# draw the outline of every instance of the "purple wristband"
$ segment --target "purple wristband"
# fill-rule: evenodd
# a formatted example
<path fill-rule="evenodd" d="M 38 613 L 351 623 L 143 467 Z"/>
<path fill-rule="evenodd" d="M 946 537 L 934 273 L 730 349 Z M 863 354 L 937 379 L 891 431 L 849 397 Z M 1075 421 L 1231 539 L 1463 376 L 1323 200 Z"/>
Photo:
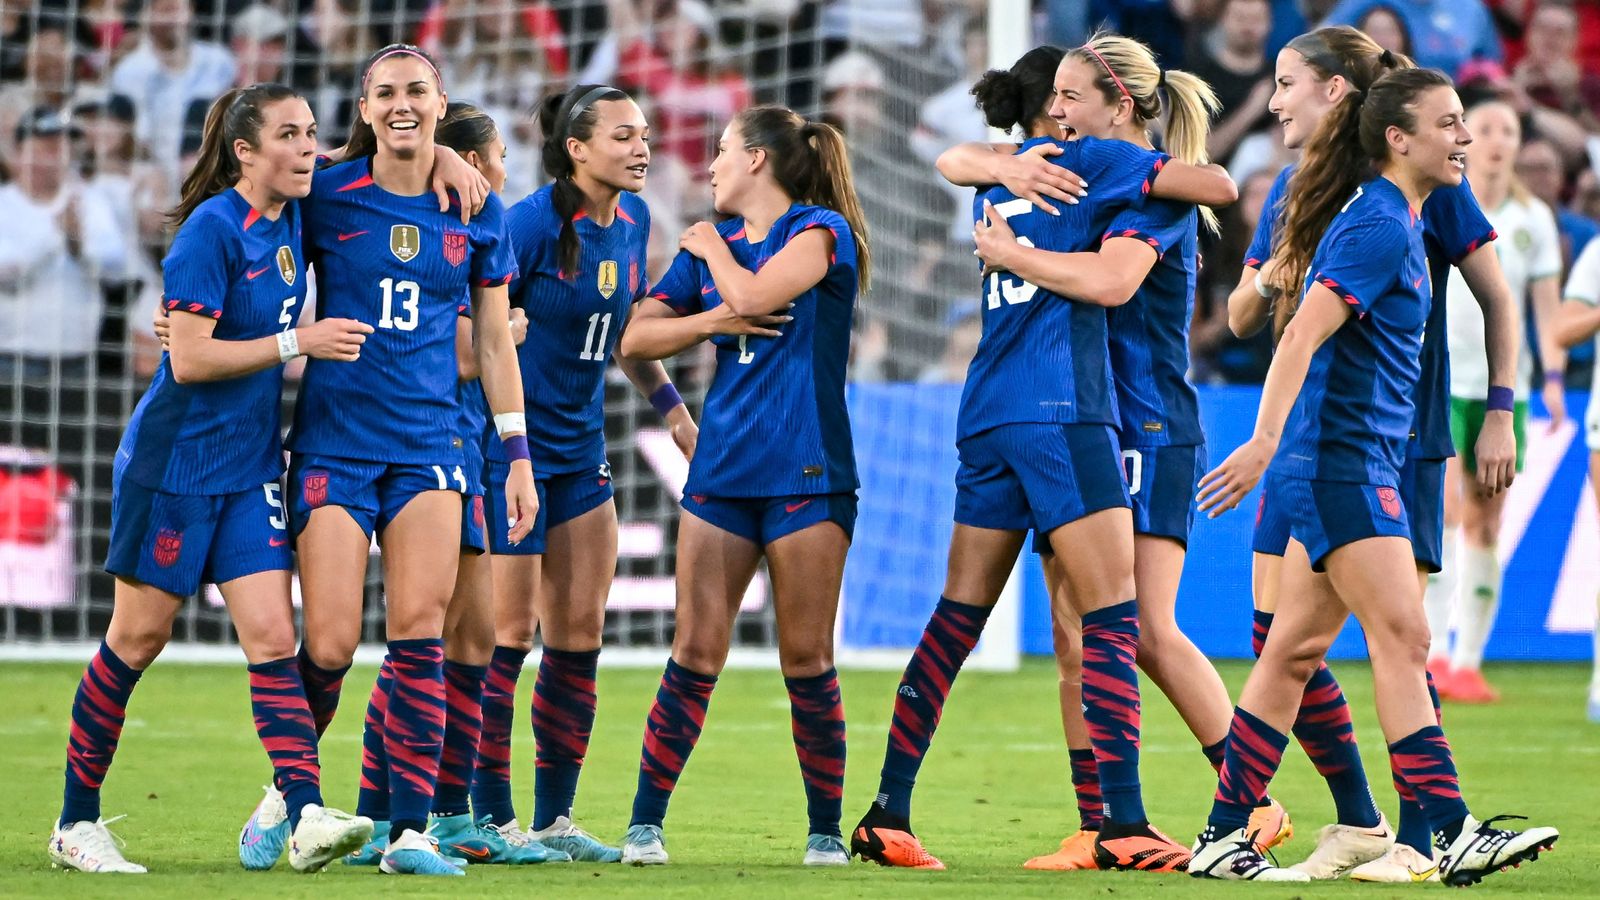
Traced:
<path fill-rule="evenodd" d="M 657 413 L 664 418 L 670 411 L 683 403 L 681 396 L 673 383 L 669 381 L 654 391 L 649 397 L 649 401 Z"/>
<path fill-rule="evenodd" d="M 528 441 L 525 434 L 514 434 L 503 438 L 503 445 L 508 461 L 525 460 L 531 460 Z"/>
<path fill-rule="evenodd" d="M 1501 386 L 1489 386 L 1485 407 L 1489 411 L 1502 411 L 1511 412 L 1514 408 L 1515 396 L 1513 388 Z"/>

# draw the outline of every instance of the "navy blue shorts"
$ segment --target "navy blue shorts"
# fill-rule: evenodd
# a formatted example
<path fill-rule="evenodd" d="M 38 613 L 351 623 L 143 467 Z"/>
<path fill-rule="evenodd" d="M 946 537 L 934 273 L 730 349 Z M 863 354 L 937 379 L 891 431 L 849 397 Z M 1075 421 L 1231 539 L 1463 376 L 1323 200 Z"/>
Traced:
<path fill-rule="evenodd" d="M 857 496 L 852 492 L 817 495 L 796 495 L 754 498 L 725 498 L 700 495 L 685 495 L 680 503 L 685 510 L 714 526 L 764 547 L 786 536 L 822 522 L 834 522 L 844 531 L 848 539 L 852 539 L 857 516 Z"/>
<path fill-rule="evenodd" d="M 296 538 L 303 531 L 313 510 L 326 506 L 342 507 L 369 537 L 376 531 L 381 533 L 414 497 L 426 491 L 447 490 L 464 494 L 468 485 L 460 465 L 390 464 L 311 454 L 292 454 L 289 468 L 290 524 Z"/>
<path fill-rule="evenodd" d="M 1415 560 L 1431 573 L 1441 572 L 1444 526 L 1444 486 L 1446 461 L 1441 459 L 1419 459 L 1408 457 L 1400 472 L 1401 481 L 1399 491 L 1408 517 Z"/>
<path fill-rule="evenodd" d="M 1022 423 L 997 426 L 958 442 L 959 467 L 956 478 L 955 522 L 972 527 L 1016 531 L 1032 530 L 1043 536 L 1059 527 L 1105 509 L 1131 506 L 1115 429 L 1103 425 Z"/>
<path fill-rule="evenodd" d="M 1170 538 L 1187 547 L 1195 510 L 1194 497 L 1199 480 L 1206 471 L 1206 445 L 1178 445 L 1155 447 L 1130 447 L 1121 451 L 1123 470 L 1131 500 L 1135 534 Z M 1035 554 L 1049 554 L 1048 533 L 1035 532 L 1032 544 Z"/>
<path fill-rule="evenodd" d="M 484 499 L 482 493 L 463 496 L 463 508 L 461 538 L 461 550 L 482 553 L 488 549 Z"/>
<path fill-rule="evenodd" d="M 104 569 L 112 575 L 144 583 L 184 598 L 196 593 L 202 583 L 223 583 L 258 572 L 292 569 L 292 560 L 279 483 L 275 481 L 237 493 L 222 495 L 180 495 L 151 490 L 121 477 L 114 483 L 110 548 Z"/>
<path fill-rule="evenodd" d="M 490 461 L 485 468 L 485 502 L 487 513 L 490 551 L 497 555 L 542 555 L 546 549 L 548 529 L 560 525 L 592 510 L 612 499 L 614 493 L 609 465 L 605 463 L 594 470 L 535 479 L 535 487 L 539 502 L 539 509 L 532 531 L 519 544 L 511 545 L 508 536 L 505 485 L 510 463 Z"/>
<path fill-rule="evenodd" d="M 1290 535 L 1289 521 L 1284 505 L 1271 492 L 1271 475 L 1263 478 L 1260 485 L 1252 545 L 1253 552 L 1261 554 L 1280 557 L 1284 556 Z"/>
<path fill-rule="evenodd" d="M 1314 572 L 1322 572 L 1324 559 L 1332 551 L 1344 545 L 1375 537 L 1394 536 L 1410 539 L 1410 530 L 1399 490 L 1393 487 L 1345 482 L 1315 481 L 1278 475 L 1268 472 L 1265 484 L 1274 504 L 1279 504 L 1288 523 L 1290 536 L 1304 545 Z"/>

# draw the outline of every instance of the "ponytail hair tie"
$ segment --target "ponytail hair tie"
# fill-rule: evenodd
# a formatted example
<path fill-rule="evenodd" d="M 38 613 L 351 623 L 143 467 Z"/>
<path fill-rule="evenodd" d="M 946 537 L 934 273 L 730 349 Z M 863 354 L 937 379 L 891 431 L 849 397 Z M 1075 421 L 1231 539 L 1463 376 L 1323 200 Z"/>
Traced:
<path fill-rule="evenodd" d="M 1379 57 L 1379 62 L 1382 67 L 1386 69 L 1392 69 L 1396 68 L 1398 64 L 1395 56 L 1391 50 L 1384 49 Z"/>
<path fill-rule="evenodd" d="M 1158 73 L 1157 88 L 1160 89 L 1165 88 L 1167 84 L 1167 72 L 1163 69 L 1158 69 Z"/>

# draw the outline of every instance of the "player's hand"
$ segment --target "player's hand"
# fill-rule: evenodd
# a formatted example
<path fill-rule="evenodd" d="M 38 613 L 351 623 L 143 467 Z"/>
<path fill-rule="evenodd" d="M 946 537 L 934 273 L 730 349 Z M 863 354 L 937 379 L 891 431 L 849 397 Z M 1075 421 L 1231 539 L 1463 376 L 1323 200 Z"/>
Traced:
<path fill-rule="evenodd" d="M 1059 209 L 1048 201 L 1054 200 L 1071 205 L 1078 205 L 1080 197 L 1087 196 L 1087 183 L 1074 173 L 1048 160 L 1064 151 L 1054 144 L 1044 143 L 1028 149 L 1022 153 L 1003 157 L 998 172 L 1000 183 L 1017 197 L 1028 201 L 1048 214 L 1059 215 Z"/>
<path fill-rule="evenodd" d="M 708 259 L 708 255 L 719 249 L 725 249 L 726 245 L 713 224 L 701 220 L 692 225 L 683 232 L 679 240 L 680 248 L 703 260 Z"/>
<path fill-rule="evenodd" d="M 1208 514 L 1208 518 L 1214 518 L 1236 507 L 1257 485 L 1276 451 L 1276 443 L 1259 437 L 1253 437 L 1230 454 L 1224 462 L 1203 477 L 1199 484 L 1199 492 L 1196 498 L 1200 511 Z"/>
<path fill-rule="evenodd" d="M 1547 377 L 1542 388 L 1542 398 L 1550 417 L 1550 422 L 1547 429 L 1547 434 L 1555 434 L 1565 422 L 1567 417 L 1564 380 L 1554 379 Z"/>
<path fill-rule="evenodd" d="M 976 247 L 974 253 L 985 263 L 986 271 L 1009 270 L 1009 254 L 1020 246 L 1014 233 L 1005 218 L 997 213 L 989 201 L 984 200 L 984 217 L 974 225 L 973 236 Z"/>
<path fill-rule="evenodd" d="M 1516 443 L 1512 411 L 1490 410 L 1485 414 L 1484 421 L 1474 448 L 1477 467 L 1477 480 L 1480 493 L 1484 496 L 1493 496 L 1510 487 L 1515 476 Z"/>
<path fill-rule="evenodd" d="M 687 461 L 692 461 L 697 445 L 699 430 L 689 413 L 686 406 L 680 405 L 669 412 L 667 417 L 670 434 L 674 442 Z"/>
<path fill-rule="evenodd" d="M 509 543 L 515 545 L 528 536 L 534 525 L 540 507 L 530 462 L 526 460 L 516 460 L 511 463 L 505 486 L 505 494 L 508 517 L 507 522 Z"/>
<path fill-rule="evenodd" d="M 438 199 L 440 212 L 447 212 L 450 204 L 450 191 L 454 191 L 461 201 L 461 221 L 463 225 L 468 224 L 471 216 L 481 211 L 486 200 L 491 191 L 491 187 L 486 177 L 451 148 L 436 145 L 431 182 L 432 189 Z"/>
<path fill-rule="evenodd" d="M 354 361 L 358 359 L 367 334 L 373 333 L 373 327 L 360 321 L 344 318 L 327 318 L 297 329 L 297 339 L 302 355 L 319 359 L 341 361 Z"/>
<path fill-rule="evenodd" d="M 740 335 L 767 337 L 781 337 L 778 327 L 793 320 L 793 316 L 776 314 L 746 317 L 737 314 L 725 304 L 720 304 L 711 311 L 709 332 L 713 334 Z"/>
<path fill-rule="evenodd" d="M 154 333 L 164 350 L 170 350 L 171 323 L 168 311 L 162 303 L 156 303 L 152 321 Z"/>
<path fill-rule="evenodd" d="M 510 321 L 509 326 L 514 346 L 520 346 L 526 341 L 529 325 L 529 321 L 525 311 L 519 307 L 513 307 L 510 312 Z"/>

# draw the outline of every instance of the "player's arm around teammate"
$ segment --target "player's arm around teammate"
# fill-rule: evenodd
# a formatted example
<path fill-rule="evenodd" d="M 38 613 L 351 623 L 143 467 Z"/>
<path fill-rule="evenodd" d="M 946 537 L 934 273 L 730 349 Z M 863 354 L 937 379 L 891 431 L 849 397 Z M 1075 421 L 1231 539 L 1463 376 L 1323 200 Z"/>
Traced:
<path fill-rule="evenodd" d="M 1390 743 L 1397 778 L 1417 799 L 1444 851 L 1437 868 L 1443 881 L 1466 885 L 1512 863 L 1535 857 L 1558 837 L 1552 828 L 1513 833 L 1473 819 L 1461 797 L 1452 756 L 1430 700 L 1425 677 L 1427 630 L 1415 581 L 1413 551 L 1397 487 L 1412 419 L 1411 393 L 1420 374 L 1420 346 L 1430 300 L 1419 210 L 1433 189 L 1461 182 L 1461 148 L 1470 142 L 1459 100 L 1441 72 L 1411 69 L 1381 75 L 1364 93 L 1347 97 L 1320 126 L 1291 191 L 1283 244 L 1286 271 L 1306 271 L 1305 298 L 1286 330 L 1267 378 L 1255 435 L 1202 481 L 1201 509 L 1215 514 L 1237 505 L 1271 463 L 1275 494 L 1290 507 L 1291 553 L 1305 554 L 1309 566 L 1286 564 L 1285 603 L 1236 708 L 1215 804 L 1189 870 L 1198 877 L 1306 881 L 1307 875 L 1270 866 L 1242 827 L 1279 762 L 1306 683 L 1321 662 L 1325 636 L 1353 612 L 1362 624 L 1371 654 L 1380 723 Z M 1325 566 L 1337 597 L 1334 603 L 1316 602 L 1308 584 L 1293 584 L 1288 575 Z M 1350 193 L 1365 160 L 1382 172 Z M 1394 60 L 1387 52 L 1379 65 L 1393 69 Z"/>
<path fill-rule="evenodd" d="M 116 576 L 113 614 L 105 641 L 88 668 L 74 702 L 63 812 L 48 846 L 53 863 L 90 872 L 144 872 L 124 859 L 99 817 L 99 789 L 115 752 L 130 694 L 141 675 L 165 646 L 180 605 L 206 582 L 218 583 L 248 662 L 256 726 L 275 768 L 274 785 L 287 799 L 283 824 L 263 842 L 271 855 L 249 856 L 241 846 L 241 862 L 275 863 L 292 828 L 298 842 L 292 862 L 299 871 L 314 871 L 366 838 L 372 823 L 322 809 L 315 732 L 294 655 L 294 626 L 290 598 L 290 553 L 282 516 L 279 406 L 282 364 L 302 353 L 333 362 L 357 359 L 368 326 L 346 319 L 330 319 L 302 328 L 294 328 L 305 294 L 298 200 L 308 194 L 315 151 L 315 123 L 306 102 L 286 86 L 270 84 L 227 92 L 213 104 L 205 123 L 200 160 L 186 180 L 174 220 L 180 228 L 164 266 L 164 307 L 173 312 L 171 349 L 128 425 L 116 458 L 109 572 Z"/>
<path fill-rule="evenodd" d="M 714 206 L 731 219 L 718 226 L 698 222 L 680 236 L 682 251 L 628 326 L 623 353 L 648 359 L 672 354 L 709 337 L 717 347 L 717 367 L 683 502 L 677 549 L 677 625 L 672 654 L 647 723 L 638 787 L 623 860 L 643 865 L 667 862 L 660 830 L 673 787 L 699 734 L 712 690 L 726 660 L 737 610 L 763 555 L 768 561 L 777 620 L 780 663 L 790 694 L 794 737 L 804 779 L 809 822 L 805 863 L 836 866 L 848 860 L 839 830 L 844 758 L 844 714 L 833 664 L 833 633 L 844 563 L 855 521 L 856 479 L 843 386 L 853 306 L 869 266 L 866 237 L 841 134 L 776 106 L 742 112 L 725 130 L 710 170 Z"/>

